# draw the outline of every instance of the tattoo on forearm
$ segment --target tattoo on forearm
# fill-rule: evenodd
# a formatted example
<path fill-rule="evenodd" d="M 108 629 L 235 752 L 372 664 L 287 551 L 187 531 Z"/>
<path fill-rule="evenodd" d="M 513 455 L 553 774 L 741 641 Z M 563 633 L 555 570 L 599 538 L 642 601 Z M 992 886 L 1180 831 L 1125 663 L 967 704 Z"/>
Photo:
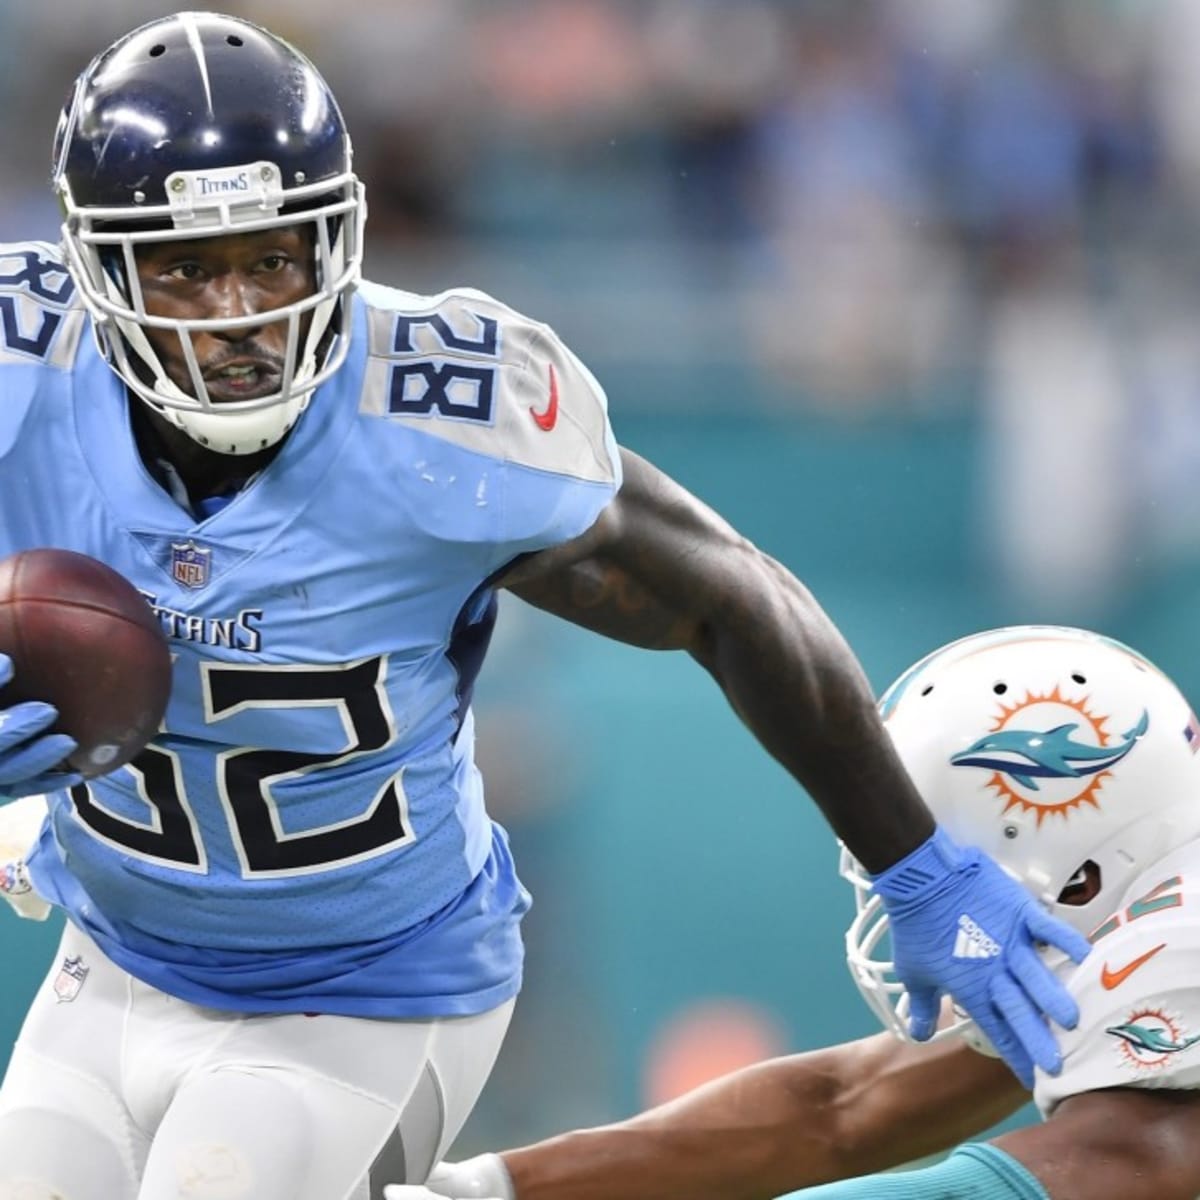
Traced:
<path fill-rule="evenodd" d="M 688 649 L 693 638 L 694 624 L 670 609 L 623 569 L 601 558 L 591 558 L 568 568 L 514 587 L 514 591 L 529 603 L 594 631 L 640 647 L 654 649 Z"/>

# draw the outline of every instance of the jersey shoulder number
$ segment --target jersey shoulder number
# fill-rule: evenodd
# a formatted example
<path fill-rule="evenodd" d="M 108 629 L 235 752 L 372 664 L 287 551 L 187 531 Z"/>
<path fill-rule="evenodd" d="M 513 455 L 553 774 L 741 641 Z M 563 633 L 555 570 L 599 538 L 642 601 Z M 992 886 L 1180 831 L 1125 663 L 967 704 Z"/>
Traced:
<path fill-rule="evenodd" d="M 43 363 L 62 368 L 69 367 L 74 358 L 80 332 L 86 322 L 86 315 L 78 301 L 74 284 L 63 263 L 58 248 L 43 242 L 0 243 L 0 363 Z"/>
<path fill-rule="evenodd" d="M 564 475 L 587 482 L 611 485 L 619 478 L 619 461 L 608 421 L 606 397 L 599 383 L 549 326 L 525 316 L 480 290 L 461 288 L 426 297 L 367 284 L 361 289 L 368 306 L 369 355 L 362 409 L 414 427 L 473 452 L 535 470 Z"/>

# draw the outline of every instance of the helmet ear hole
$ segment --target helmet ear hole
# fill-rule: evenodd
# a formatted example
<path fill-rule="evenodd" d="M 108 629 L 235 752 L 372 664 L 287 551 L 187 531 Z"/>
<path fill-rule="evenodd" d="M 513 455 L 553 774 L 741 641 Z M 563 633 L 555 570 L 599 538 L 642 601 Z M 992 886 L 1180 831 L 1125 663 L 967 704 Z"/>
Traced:
<path fill-rule="evenodd" d="M 1063 888 L 1058 897 L 1058 903 L 1073 906 L 1081 906 L 1089 902 L 1098 894 L 1102 886 L 1102 874 L 1100 866 L 1094 861 L 1090 859 L 1084 862 Z"/>

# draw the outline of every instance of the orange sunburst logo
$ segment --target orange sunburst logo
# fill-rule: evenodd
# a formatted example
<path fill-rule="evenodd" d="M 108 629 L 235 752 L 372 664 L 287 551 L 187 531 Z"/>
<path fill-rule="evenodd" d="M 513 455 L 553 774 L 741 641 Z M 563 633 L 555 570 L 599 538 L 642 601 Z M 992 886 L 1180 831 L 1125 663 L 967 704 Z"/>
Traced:
<path fill-rule="evenodd" d="M 1063 695 L 1056 684 L 1050 692 L 1042 694 L 1027 692 L 1023 699 L 1010 705 L 1001 702 L 1000 711 L 989 732 L 994 733 L 1017 727 L 1034 727 L 1047 730 L 1074 723 L 1079 727 L 1071 735 L 1097 747 L 1106 747 L 1111 742 L 1106 726 L 1109 718 L 1092 712 L 1088 706 L 1087 698 L 1071 699 Z M 1106 769 L 1080 779 L 1052 780 L 1040 786 L 1036 792 L 1023 782 L 1030 777 L 996 770 L 987 783 L 1006 801 L 1001 815 L 1015 808 L 1035 814 L 1038 827 L 1052 814 L 1066 818 L 1071 811 L 1085 804 L 1098 809 L 1096 797 L 1111 772 Z M 1055 783 L 1068 785 L 1064 796 L 1062 786 L 1051 789 Z"/>
<path fill-rule="evenodd" d="M 1189 1049 L 1200 1040 L 1200 1036 L 1188 1034 L 1179 1017 L 1160 1006 L 1146 1005 L 1133 1010 L 1121 1024 L 1107 1027 L 1105 1032 L 1119 1040 L 1117 1050 L 1124 1065 L 1143 1071 L 1156 1071 L 1166 1066 L 1173 1056 Z"/>
<path fill-rule="evenodd" d="M 1035 814 L 1038 827 L 1050 816 L 1068 817 L 1073 810 L 1086 806 L 1099 810 L 1098 796 L 1114 767 L 1132 751 L 1149 728 L 1149 712 L 1144 710 L 1134 726 L 1115 739 L 1106 728 L 1110 717 L 1092 711 L 1088 698 L 1070 699 L 1056 686 L 1048 692 L 1026 692 L 1022 698 L 1012 703 L 1002 701 L 988 733 L 950 759 L 951 765 L 986 769 L 991 772 L 986 784 L 1005 801 L 1004 814 L 1014 809 Z"/>

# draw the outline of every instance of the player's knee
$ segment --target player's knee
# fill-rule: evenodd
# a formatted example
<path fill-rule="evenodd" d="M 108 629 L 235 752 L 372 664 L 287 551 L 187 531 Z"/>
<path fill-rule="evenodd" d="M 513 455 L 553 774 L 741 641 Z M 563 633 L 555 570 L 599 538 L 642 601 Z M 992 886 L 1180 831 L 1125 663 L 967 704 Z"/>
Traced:
<path fill-rule="evenodd" d="M 142 1194 L 152 1197 L 185 1194 L 192 1200 L 253 1200 L 263 1190 L 259 1170 L 239 1148 L 216 1141 L 185 1142 L 174 1147 L 170 1156 L 158 1155 L 154 1161 L 154 1172 L 147 1171 Z M 288 1185 L 281 1166 L 280 1177 L 272 1178 L 272 1189 L 284 1183 L 288 1191 L 298 1190 L 300 1182 L 296 1181 Z"/>
<path fill-rule="evenodd" d="M 0 1200 L 125 1200 L 136 1193 L 136 1184 L 120 1153 L 108 1139 L 86 1124 L 53 1111 L 31 1108 L 5 1113 L 0 1122 Z"/>
<path fill-rule="evenodd" d="M 25 1178 L 9 1180 L 0 1179 L 0 1200 L 70 1200 L 70 1197 L 64 1196 L 60 1190 L 48 1182 Z"/>

